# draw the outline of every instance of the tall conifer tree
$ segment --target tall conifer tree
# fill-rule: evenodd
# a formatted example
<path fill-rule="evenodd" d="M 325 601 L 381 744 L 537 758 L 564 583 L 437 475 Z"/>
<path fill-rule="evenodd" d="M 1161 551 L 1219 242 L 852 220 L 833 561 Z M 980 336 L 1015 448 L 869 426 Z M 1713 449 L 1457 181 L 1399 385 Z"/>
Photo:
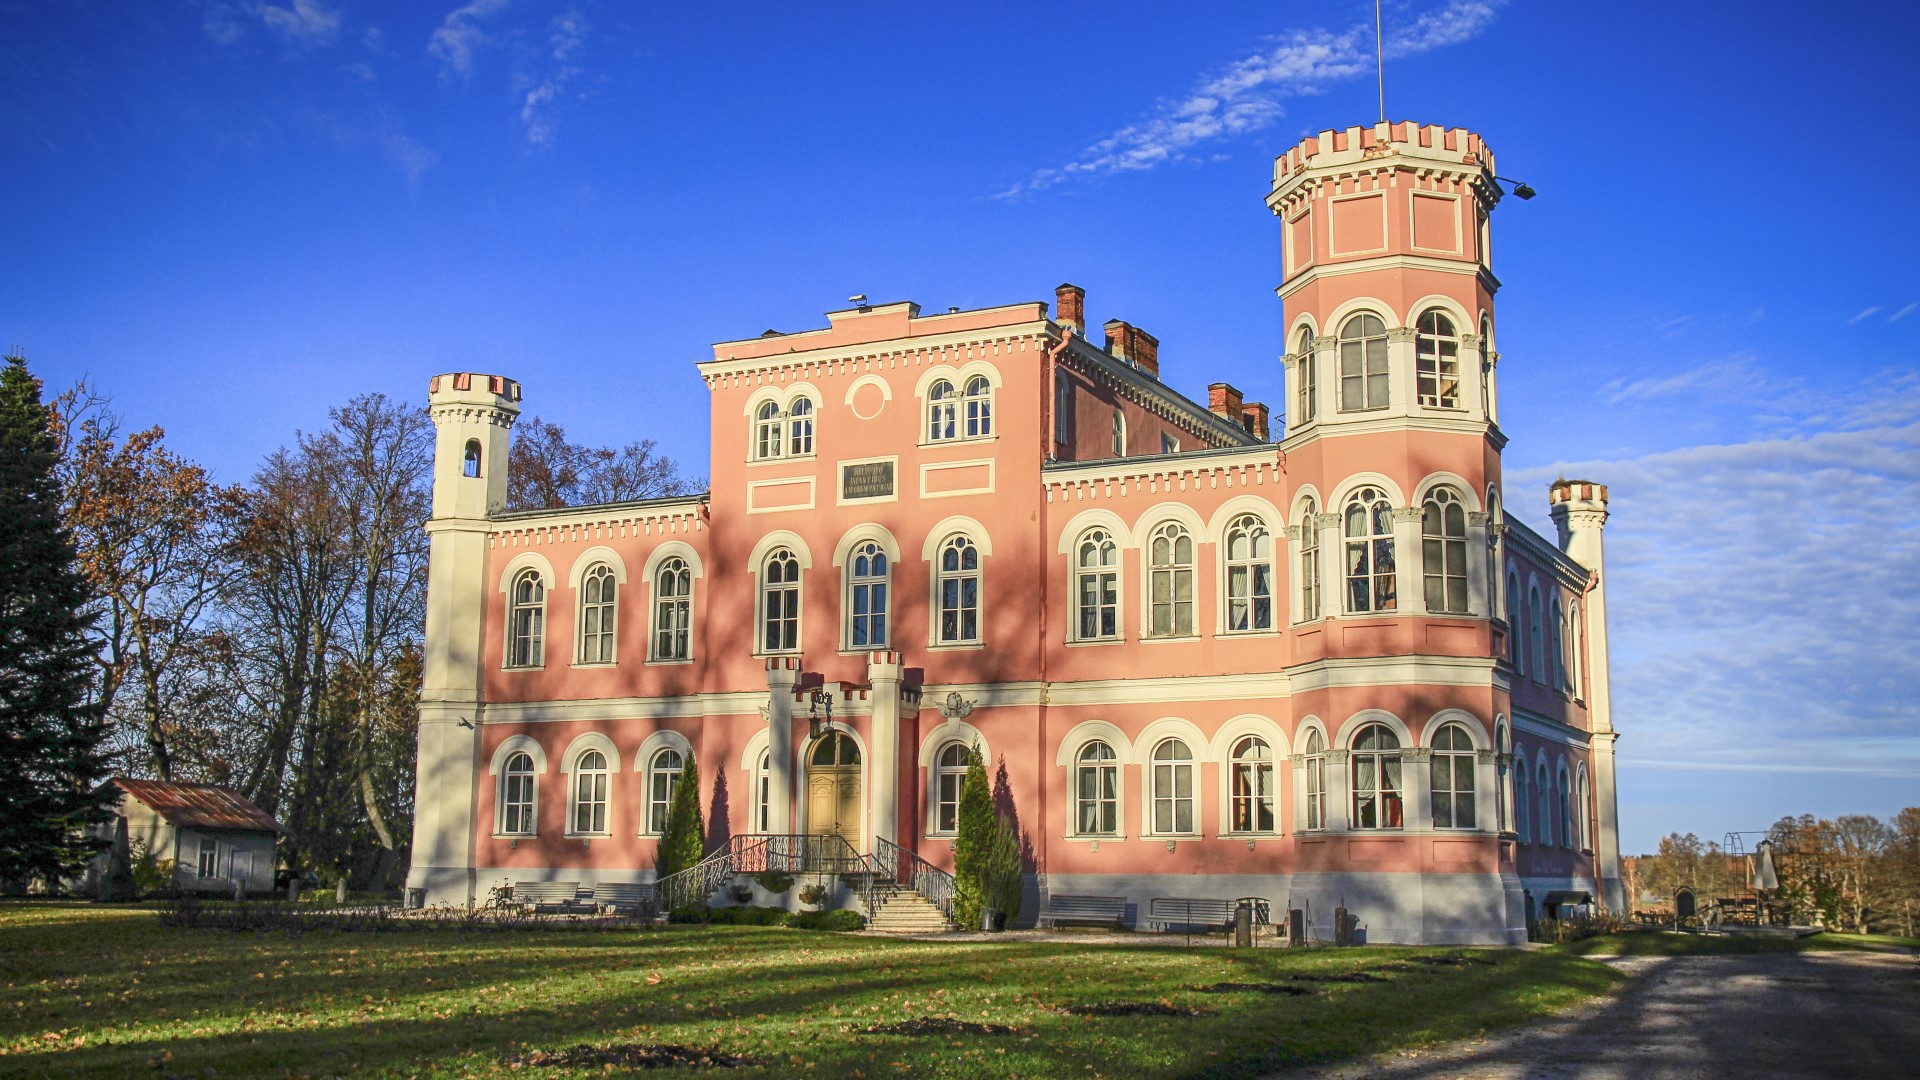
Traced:
<path fill-rule="evenodd" d="M 60 520 L 61 488 L 56 472 L 58 453 L 38 381 L 29 374 L 22 356 L 7 356 L 0 371 L 0 776 L 0 882 L 20 882 L 32 877 L 55 879 L 73 871 L 105 843 L 85 834 L 85 826 L 107 819 L 108 792 L 100 786 L 107 770 L 101 716 L 89 693 L 96 667 L 81 610 L 90 594 L 75 565 L 73 545 Z"/>
<path fill-rule="evenodd" d="M 656 862 L 656 875 L 661 878 L 701 863 L 705 856 L 704 845 L 704 825 L 699 792 L 700 785 L 696 758 L 690 754 L 685 757 L 684 770 L 674 790 Z"/>

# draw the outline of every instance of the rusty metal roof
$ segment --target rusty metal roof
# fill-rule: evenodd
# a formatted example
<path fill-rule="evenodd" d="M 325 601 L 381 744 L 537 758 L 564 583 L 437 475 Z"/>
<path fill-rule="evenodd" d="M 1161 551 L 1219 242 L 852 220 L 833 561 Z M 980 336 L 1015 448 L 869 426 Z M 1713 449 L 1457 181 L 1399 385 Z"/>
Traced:
<path fill-rule="evenodd" d="M 139 800 L 176 827 L 223 830 L 284 832 L 282 826 L 269 814 L 232 790 L 217 785 L 158 781 L 117 777 L 109 781 L 130 796 Z"/>

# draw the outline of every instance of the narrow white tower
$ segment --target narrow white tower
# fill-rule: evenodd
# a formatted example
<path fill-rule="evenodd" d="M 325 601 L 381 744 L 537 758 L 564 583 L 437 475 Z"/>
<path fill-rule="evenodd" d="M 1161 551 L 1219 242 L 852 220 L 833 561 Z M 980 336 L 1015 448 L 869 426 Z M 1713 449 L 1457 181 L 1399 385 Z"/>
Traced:
<path fill-rule="evenodd" d="M 1549 488 L 1550 511 L 1561 550 L 1594 573 L 1592 584 L 1583 604 L 1586 672 L 1597 835 L 1595 850 L 1603 902 L 1610 913 L 1622 914 L 1628 911 L 1621 873 L 1614 746 L 1618 736 L 1612 723 L 1606 609 L 1607 577 L 1604 569 L 1603 530 L 1608 517 L 1608 488 L 1604 485 L 1584 480 L 1559 480 Z"/>

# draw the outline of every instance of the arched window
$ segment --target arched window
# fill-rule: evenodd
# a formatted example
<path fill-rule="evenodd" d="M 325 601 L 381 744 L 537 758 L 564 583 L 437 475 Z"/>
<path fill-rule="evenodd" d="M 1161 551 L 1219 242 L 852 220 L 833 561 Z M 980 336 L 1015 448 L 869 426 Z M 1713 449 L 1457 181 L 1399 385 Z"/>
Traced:
<path fill-rule="evenodd" d="M 1384 408 L 1390 403 L 1386 328 L 1381 319 L 1369 312 L 1352 316 L 1341 328 L 1338 341 L 1340 365 L 1340 411 L 1353 411 Z"/>
<path fill-rule="evenodd" d="M 1117 409 L 1113 412 L 1112 423 L 1112 453 L 1114 458 L 1125 458 L 1127 451 L 1126 426 L 1124 416 L 1121 410 Z"/>
<path fill-rule="evenodd" d="M 1317 414 L 1317 361 L 1314 349 L 1314 336 L 1310 328 L 1302 331 L 1299 339 L 1295 420 L 1294 426 L 1297 427 L 1313 420 Z"/>
<path fill-rule="evenodd" d="M 1507 753 L 1507 729 L 1503 723 L 1497 723 L 1495 736 L 1496 766 L 1495 771 L 1496 789 L 1494 793 L 1497 829 L 1501 832 L 1507 831 L 1509 824 L 1506 798 L 1509 785 L 1510 757 Z"/>
<path fill-rule="evenodd" d="M 1118 586 L 1119 548 L 1106 529 L 1096 528 L 1084 533 L 1076 547 L 1074 589 L 1078 640 L 1116 639 L 1119 635 L 1119 603 Z"/>
<path fill-rule="evenodd" d="M 1317 507 L 1313 500 L 1309 499 L 1302 503 L 1299 517 L 1298 579 L 1300 583 L 1300 618 L 1303 622 L 1319 619 L 1321 611 L 1321 588 L 1319 558 L 1319 531 Z"/>
<path fill-rule="evenodd" d="M 1304 754 L 1306 817 L 1306 830 L 1320 830 L 1326 827 L 1325 806 L 1327 788 L 1325 772 L 1325 743 L 1319 731 L 1309 732 Z"/>
<path fill-rule="evenodd" d="M 598 750 L 589 750 L 582 753 L 575 763 L 571 821 L 574 834 L 602 834 L 607 832 L 608 769 L 605 755 Z"/>
<path fill-rule="evenodd" d="M 1428 611 L 1436 613 L 1463 614 L 1468 613 L 1466 509 L 1458 494 L 1449 488 L 1439 487 L 1431 491 L 1422 506 L 1424 591 Z"/>
<path fill-rule="evenodd" d="M 887 557 L 876 542 L 866 541 L 856 546 L 851 556 L 847 578 L 848 641 L 852 648 L 885 648 L 888 642 L 889 570 Z"/>
<path fill-rule="evenodd" d="M 1118 834 L 1118 761 L 1113 749 L 1104 741 L 1094 741 L 1085 745 L 1078 754 L 1075 770 L 1076 831 L 1078 835 L 1106 836 Z"/>
<path fill-rule="evenodd" d="M 1149 637 L 1191 636 L 1194 632 L 1194 546 L 1191 537 L 1181 525 L 1169 522 L 1155 529 L 1149 543 L 1150 562 L 1149 579 L 1150 606 Z"/>
<path fill-rule="evenodd" d="M 771 768 L 770 751 L 763 751 L 757 762 L 754 778 L 754 788 L 753 819 L 756 831 L 763 834 L 769 832 L 770 822 L 770 786 Z"/>
<path fill-rule="evenodd" d="M 1505 613 L 1507 625 L 1506 638 L 1508 659 L 1521 674 L 1525 673 L 1523 645 L 1525 629 L 1521 620 L 1520 591 L 1517 575 L 1511 572 L 1506 576 L 1505 597 Z"/>
<path fill-rule="evenodd" d="M 1561 689 L 1571 689 L 1571 683 L 1567 675 L 1566 662 L 1567 651 L 1566 644 L 1567 624 L 1560 598 L 1556 595 L 1551 604 L 1552 615 L 1551 624 L 1552 641 L 1548 685 Z"/>
<path fill-rule="evenodd" d="M 1556 777 L 1556 794 L 1558 805 L 1560 826 L 1559 833 L 1562 846 L 1568 848 L 1575 847 L 1575 826 L 1572 803 L 1571 787 L 1567 771 L 1564 765 L 1558 769 Z"/>
<path fill-rule="evenodd" d="M 1356 490 L 1349 498 L 1343 511 L 1348 611 L 1358 613 L 1395 610 L 1397 606 L 1396 569 L 1393 512 L 1386 495 L 1379 489 L 1368 486 Z"/>
<path fill-rule="evenodd" d="M 1554 842 L 1554 795 L 1552 785 L 1546 764 L 1542 763 L 1536 769 L 1536 786 L 1538 794 L 1538 813 L 1537 817 L 1538 833 L 1537 842 L 1543 846 L 1552 846 Z"/>
<path fill-rule="evenodd" d="M 980 611 L 980 557 L 978 547 L 967 535 L 954 535 L 941 546 L 936 574 L 939 617 L 937 641 L 942 644 L 966 644 L 980 641 L 979 617 Z"/>
<path fill-rule="evenodd" d="M 511 588 L 508 618 L 507 667 L 539 667 L 543 665 L 544 613 L 544 584 L 537 570 L 526 569 L 517 576 Z"/>
<path fill-rule="evenodd" d="M 1416 329 L 1416 372 L 1418 400 L 1424 407 L 1458 408 L 1460 379 L 1459 358 L 1460 342 L 1453 322 L 1439 310 L 1429 310 L 1418 318 Z"/>
<path fill-rule="evenodd" d="M 1520 843 L 1531 843 L 1531 810 L 1529 798 L 1528 767 L 1522 754 L 1516 752 L 1513 770 L 1513 780 L 1515 788 L 1514 802 L 1516 814 L 1516 833 Z"/>
<path fill-rule="evenodd" d="M 509 756 L 502 773 L 499 800 L 499 832 L 508 835 L 532 835 L 535 831 L 535 785 L 534 764 L 530 755 L 524 752 L 516 752 Z"/>
<path fill-rule="evenodd" d="M 617 585 L 612 568 L 605 564 L 596 564 L 583 575 L 580 599 L 580 645 L 579 662 L 584 663 L 611 663 L 614 659 L 614 638 L 617 592 Z"/>
<path fill-rule="evenodd" d="M 936 835 L 957 835 L 959 806 L 968 764 L 968 748 L 960 742 L 950 742 L 944 746 L 936 757 L 934 775 L 935 802 L 932 833 Z"/>
<path fill-rule="evenodd" d="M 1403 819 L 1400 748 L 1397 736 L 1382 724 L 1368 724 L 1357 734 L 1350 757 L 1353 800 L 1353 827 L 1357 829 L 1397 829 L 1403 827 Z"/>
<path fill-rule="evenodd" d="M 992 385 L 986 377 L 977 375 L 968 379 L 964 389 L 964 430 L 967 438 L 986 437 L 992 435 Z"/>
<path fill-rule="evenodd" d="M 761 645 L 764 652 L 791 652 L 798 650 L 800 607 L 800 562 L 787 548 L 778 548 L 769 554 L 763 567 L 761 586 Z"/>
<path fill-rule="evenodd" d="M 665 835 L 675 792 L 684 774 L 684 761 L 678 749 L 666 748 L 655 753 L 648 765 L 647 790 L 648 794 L 647 817 L 647 831 L 654 834 Z"/>
<path fill-rule="evenodd" d="M 1577 792 L 1575 810 L 1576 846 L 1583 851 L 1592 850 L 1591 812 L 1592 813 L 1588 775 L 1584 766 L 1580 770 L 1577 781 Z"/>
<path fill-rule="evenodd" d="M 1471 829 L 1476 827 L 1476 782 L 1477 756 L 1470 735 L 1458 725 L 1448 725 L 1436 733 L 1433 744 L 1430 771 L 1434 827 Z"/>
<path fill-rule="evenodd" d="M 1490 320 L 1483 318 L 1480 327 L 1479 356 L 1480 380 L 1482 407 L 1487 419 L 1491 421 L 1498 420 L 1493 393 L 1493 351 Z"/>
<path fill-rule="evenodd" d="M 463 459 L 463 476 L 470 478 L 477 478 L 481 476 L 482 454 L 481 443 L 477 440 L 470 440 L 465 444 Z"/>
<path fill-rule="evenodd" d="M 1191 751 L 1182 740 L 1168 738 L 1157 745 L 1152 754 L 1151 774 L 1152 832 L 1159 835 L 1184 835 L 1196 832 L 1194 809 L 1194 768 Z"/>
<path fill-rule="evenodd" d="M 660 660 L 685 660 L 691 657 L 690 644 L 692 573 L 686 559 L 671 557 L 662 562 L 655 574 L 654 634 L 654 658 Z"/>
<path fill-rule="evenodd" d="M 1527 613 L 1529 640 L 1529 673 L 1534 680 L 1543 685 L 1550 684 L 1546 670 L 1545 622 L 1541 595 L 1537 588 L 1529 588 Z"/>
<path fill-rule="evenodd" d="M 1272 833 L 1275 829 L 1275 782 L 1272 750 L 1265 740 L 1257 736 L 1246 736 L 1234 744 L 1231 757 L 1230 813 L 1231 831 L 1245 833 Z"/>
<path fill-rule="evenodd" d="M 813 744 L 810 760 L 812 766 L 823 767 L 860 765 L 861 759 L 858 744 L 844 732 L 835 731 L 822 737 Z"/>
<path fill-rule="evenodd" d="M 1232 632 L 1272 630 L 1272 544 L 1270 534 L 1264 522 L 1253 514 L 1239 516 L 1229 524 L 1226 534 L 1227 631 Z"/>
<path fill-rule="evenodd" d="M 1501 503 L 1498 491 L 1490 488 L 1487 493 L 1486 540 L 1487 569 L 1486 578 L 1489 590 L 1501 590 L 1501 568 L 1503 564 L 1503 531 Z M 1500 606 L 1504 601 L 1504 594 L 1494 597 L 1490 605 L 1490 611 L 1502 610 Z"/>
<path fill-rule="evenodd" d="M 958 397 L 952 383 L 944 378 L 932 383 L 927 392 L 928 428 L 928 442 L 952 440 L 958 437 Z"/>
<path fill-rule="evenodd" d="M 794 401 L 788 417 L 788 452 L 790 456 L 805 456 L 814 453 L 814 404 L 809 398 L 801 397 Z"/>
<path fill-rule="evenodd" d="M 1567 688 L 1577 697 L 1584 697 L 1582 674 L 1583 668 L 1581 609 L 1577 599 L 1569 604 L 1564 634 L 1566 641 L 1565 676 Z"/>
<path fill-rule="evenodd" d="M 781 457 L 784 443 L 783 432 L 784 423 L 779 407 L 775 402 L 769 401 L 760 405 L 756 413 L 755 425 L 754 460 L 769 460 Z"/>

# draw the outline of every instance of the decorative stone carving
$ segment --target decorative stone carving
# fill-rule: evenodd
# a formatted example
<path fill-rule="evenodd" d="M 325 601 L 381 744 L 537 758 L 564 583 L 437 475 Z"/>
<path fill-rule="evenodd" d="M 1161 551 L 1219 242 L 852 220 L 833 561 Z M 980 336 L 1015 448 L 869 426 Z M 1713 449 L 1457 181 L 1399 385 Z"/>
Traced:
<path fill-rule="evenodd" d="M 1405 343 L 1415 341 L 1416 331 L 1413 327 L 1395 327 L 1387 330 L 1386 337 L 1389 343 Z"/>
<path fill-rule="evenodd" d="M 1317 350 L 1330 350 L 1336 346 L 1338 339 L 1332 335 L 1323 335 L 1316 337 L 1313 341 L 1313 347 Z"/>
<path fill-rule="evenodd" d="M 1480 749 L 1476 751 L 1477 757 L 1477 761 L 1481 764 L 1494 764 L 1499 756 L 1493 749 Z"/>
<path fill-rule="evenodd" d="M 1334 749 L 1327 752 L 1326 756 L 1329 763 L 1338 766 L 1344 766 L 1348 759 L 1349 751 L 1342 749 Z"/>
<path fill-rule="evenodd" d="M 1393 511 L 1393 516 L 1396 522 L 1410 522 L 1419 521 L 1422 516 L 1422 507 L 1395 507 Z"/>
<path fill-rule="evenodd" d="M 1426 763 L 1431 760 L 1432 754 L 1431 748 L 1423 747 L 1411 747 L 1402 751 L 1403 759 L 1409 763 L 1418 764 Z"/>
<path fill-rule="evenodd" d="M 973 702 L 964 698 L 957 692 L 950 692 L 937 708 L 940 713 L 948 722 L 956 722 L 971 714 L 975 706 Z"/>
<path fill-rule="evenodd" d="M 1472 527 L 1485 527 L 1489 521 L 1489 516 L 1487 512 L 1483 511 L 1469 511 L 1468 516 L 1468 524 Z"/>

